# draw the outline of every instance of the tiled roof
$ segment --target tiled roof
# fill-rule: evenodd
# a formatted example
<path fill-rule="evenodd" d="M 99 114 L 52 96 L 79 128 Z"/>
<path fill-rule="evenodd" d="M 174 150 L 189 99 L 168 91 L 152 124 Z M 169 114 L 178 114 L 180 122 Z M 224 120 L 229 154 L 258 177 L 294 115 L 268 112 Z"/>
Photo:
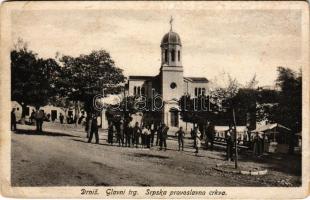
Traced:
<path fill-rule="evenodd" d="M 206 83 L 207 83 L 210 81 L 204 77 L 183 77 L 187 79 L 188 79 L 193 82 Z"/>
<path fill-rule="evenodd" d="M 192 82 L 201 83 L 207 83 L 210 81 L 204 77 L 183 77 L 186 79 Z M 157 76 L 129 76 L 128 80 L 150 80 L 155 78 Z"/>
<path fill-rule="evenodd" d="M 129 76 L 129 80 L 150 80 L 151 79 L 155 77 L 153 76 Z"/>

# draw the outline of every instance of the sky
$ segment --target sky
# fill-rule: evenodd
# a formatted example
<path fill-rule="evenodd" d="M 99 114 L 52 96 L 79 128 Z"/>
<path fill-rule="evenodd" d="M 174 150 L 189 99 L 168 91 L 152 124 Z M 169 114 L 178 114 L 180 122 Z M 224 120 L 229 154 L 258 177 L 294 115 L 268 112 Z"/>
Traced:
<path fill-rule="evenodd" d="M 103 10 L 75 10 L 15 11 L 12 15 L 12 42 L 16 41 L 21 38 L 28 43 L 28 47 L 42 58 L 55 57 L 57 51 L 63 55 L 77 56 L 81 54 L 87 54 L 94 50 L 104 49 L 108 51 L 118 67 L 123 69 L 126 76 L 133 75 L 157 75 L 160 68 L 160 43 L 162 38 L 170 29 L 169 19 L 173 15 L 173 30 L 180 35 L 182 43 L 184 76 L 203 76 L 211 80 L 221 79 L 224 72 L 237 79 L 239 83 L 245 84 L 256 74 L 258 85 L 272 85 L 277 77 L 276 66 L 283 66 L 298 70 L 302 67 L 301 56 L 302 41 L 301 34 L 301 10 L 286 9 L 262 10 L 229 9 L 221 10 L 206 9 L 196 10 L 184 10 L 165 9 L 153 10 L 115 9 L 111 10 L 105 9 Z"/>

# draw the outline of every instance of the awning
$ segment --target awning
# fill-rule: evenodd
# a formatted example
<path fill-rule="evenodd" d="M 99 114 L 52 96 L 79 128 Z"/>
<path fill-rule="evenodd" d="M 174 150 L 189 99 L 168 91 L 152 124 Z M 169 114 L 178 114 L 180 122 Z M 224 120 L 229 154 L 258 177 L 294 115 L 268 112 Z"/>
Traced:
<path fill-rule="evenodd" d="M 253 132 L 263 132 L 275 129 L 282 129 L 287 131 L 291 131 L 292 130 L 280 124 L 276 123 L 272 124 L 269 124 L 261 126 L 252 131 Z"/>
<path fill-rule="evenodd" d="M 218 132 L 223 132 L 228 130 L 229 128 L 229 126 L 215 126 L 215 130 Z M 247 127 L 245 126 L 236 126 L 236 131 L 239 132 L 245 132 L 247 129 Z"/>

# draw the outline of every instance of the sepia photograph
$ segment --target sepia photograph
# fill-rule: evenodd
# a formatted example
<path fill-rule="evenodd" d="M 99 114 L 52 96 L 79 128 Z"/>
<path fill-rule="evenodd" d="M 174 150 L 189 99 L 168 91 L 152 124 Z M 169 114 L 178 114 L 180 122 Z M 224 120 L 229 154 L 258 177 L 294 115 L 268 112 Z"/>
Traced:
<path fill-rule="evenodd" d="M 228 198 L 240 188 L 297 189 L 301 198 L 307 196 L 309 155 L 304 153 L 309 144 L 309 95 L 308 36 L 309 22 L 308 3 L 302 2 L 153 2 L 37 2 L 6 2 L 2 4 L 1 27 L 2 31 L 1 78 L 2 100 L 1 131 L 2 156 L 6 152 L 6 159 L 0 161 L 6 163 L 7 176 L 3 174 L 2 179 L 6 184 L 11 196 L 45 197 L 34 195 L 41 192 L 25 194 L 27 190 L 73 187 L 73 197 L 140 198 Z M 64 190 L 57 197 L 70 197 Z M 14 189 L 23 188 L 24 193 L 13 193 Z"/>

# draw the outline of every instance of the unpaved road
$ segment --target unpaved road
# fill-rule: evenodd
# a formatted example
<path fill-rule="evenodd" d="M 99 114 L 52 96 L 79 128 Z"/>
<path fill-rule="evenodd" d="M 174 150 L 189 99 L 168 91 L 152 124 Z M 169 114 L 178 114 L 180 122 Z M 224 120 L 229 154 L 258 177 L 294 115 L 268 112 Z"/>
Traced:
<path fill-rule="evenodd" d="M 177 142 L 173 137 L 168 140 L 168 151 L 159 151 L 158 147 L 154 147 L 150 150 L 113 146 L 109 146 L 106 141 L 106 131 L 100 131 L 100 144 L 89 144 L 81 127 L 77 128 L 65 125 L 46 123 L 44 127 L 46 132 L 42 135 L 38 134 L 34 131 L 32 126 L 17 126 L 21 129 L 17 132 L 12 132 L 12 161 L 11 180 L 13 186 L 285 186 L 283 180 L 292 185 L 296 186 L 300 184 L 298 172 L 298 162 L 295 168 L 286 171 L 277 170 L 277 166 L 286 162 L 281 160 L 270 164 L 259 162 L 254 164 L 268 168 L 269 174 L 264 176 L 256 177 L 252 176 L 229 174 L 219 172 L 213 169 L 216 164 L 223 162 L 224 156 L 224 151 L 213 151 L 213 152 L 202 150 L 199 156 L 195 156 L 194 151 L 191 147 L 193 142 L 187 138 L 185 141 L 185 151 L 181 152 L 177 151 Z M 246 160 L 239 163 L 245 165 L 254 162 Z"/>

